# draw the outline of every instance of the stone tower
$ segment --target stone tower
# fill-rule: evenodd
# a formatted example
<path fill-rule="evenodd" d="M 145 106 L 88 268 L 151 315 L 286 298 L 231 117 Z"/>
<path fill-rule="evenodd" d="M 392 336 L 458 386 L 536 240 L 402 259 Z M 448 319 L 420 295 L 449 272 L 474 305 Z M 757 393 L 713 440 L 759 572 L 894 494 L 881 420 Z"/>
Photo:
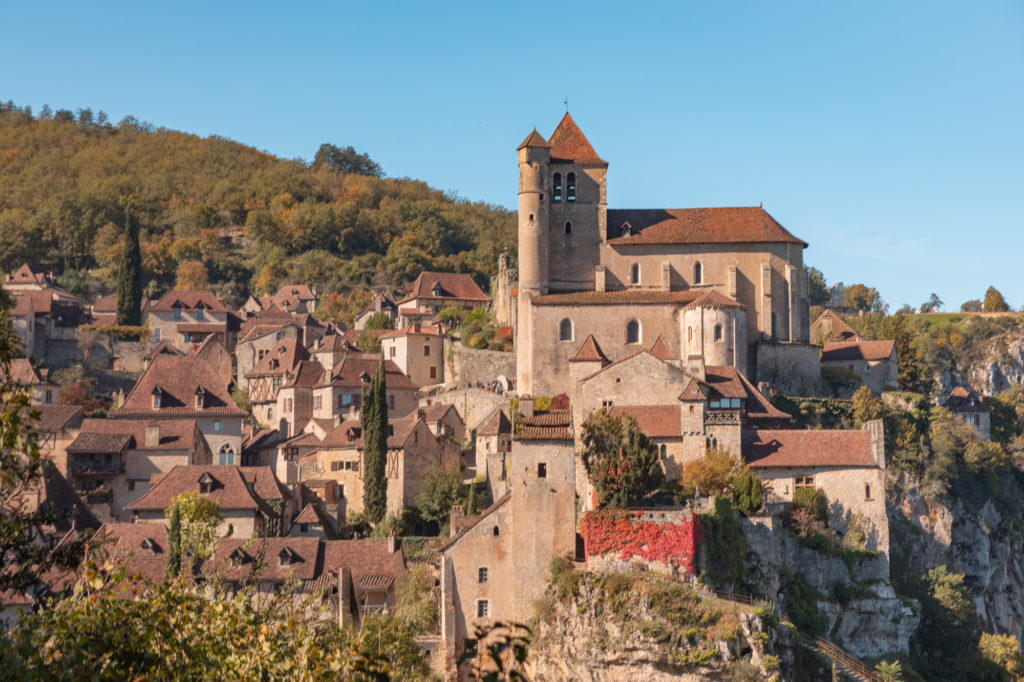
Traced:
<path fill-rule="evenodd" d="M 532 392 L 533 363 L 531 298 L 548 293 L 595 290 L 595 269 L 600 262 L 600 246 L 606 240 L 607 212 L 606 189 L 607 163 L 598 155 L 567 112 L 548 141 L 534 129 L 517 149 L 519 170 L 518 217 L 518 256 L 519 268 L 516 325 L 517 391 L 525 396 Z"/>

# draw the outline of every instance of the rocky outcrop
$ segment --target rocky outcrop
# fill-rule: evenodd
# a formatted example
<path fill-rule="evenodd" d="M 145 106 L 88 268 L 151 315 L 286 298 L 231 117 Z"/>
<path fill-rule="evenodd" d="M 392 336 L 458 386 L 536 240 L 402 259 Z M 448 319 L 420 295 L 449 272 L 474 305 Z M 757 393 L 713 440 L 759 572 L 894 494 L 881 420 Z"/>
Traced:
<path fill-rule="evenodd" d="M 947 507 L 944 503 L 928 500 L 921 496 L 906 475 L 896 475 L 895 485 L 890 485 L 890 527 L 899 532 L 892 545 L 901 553 L 900 560 L 911 570 L 921 574 L 942 564 L 953 572 L 964 574 L 964 583 L 973 591 L 974 605 L 984 630 L 1001 634 L 1010 634 L 1024 642 L 1024 541 L 1011 520 L 1002 516 L 990 500 L 979 509 L 971 509 L 958 499 Z"/>
<path fill-rule="evenodd" d="M 578 680 L 590 682 L 619 681 L 705 680 L 724 679 L 730 666 L 741 665 L 759 669 L 763 680 L 779 665 L 779 659 L 769 654 L 775 640 L 774 632 L 764 630 L 760 617 L 750 608 L 743 609 L 732 603 L 698 597 L 686 588 L 682 599 L 663 590 L 670 582 L 662 579 L 629 578 L 610 587 L 602 574 L 578 575 L 578 583 L 571 595 L 559 596 L 557 588 L 552 587 L 547 596 L 548 607 L 539 615 L 535 641 L 531 646 L 527 676 L 534 681 Z M 687 616 L 696 616 L 692 623 Z"/>
<path fill-rule="evenodd" d="M 758 524 L 745 519 L 740 523 L 747 543 L 748 580 L 755 586 L 756 593 L 768 595 L 785 611 L 787 599 L 784 589 L 784 576 L 799 574 L 805 578 L 810 589 L 816 594 L 817 608 L 826 618 L 825 636 L 855 657 L 875 657 L 894 652 L 908 653 L 909 639 L 919 622 L 919 608 L 915 601 L 898 598 L 888 579 L 889 573 L 888 559 L 884 554 L 866 555 L 857 558 L 837 556 L 804 546 L 773 518 Z M 844 595 L 843 604 L 835 600 L 836 594 Z"/>
<path fill-rule="evenodd" d="M 955 366 L 944 369 L 937 378 L 938 382 L 937 395 L 946 396 L 957 385 L 968 386 L 984 395 L 991 395 L 1005 390 L 1013 385 L 1024 382 L 1024 339 L 1019 330 L 1014 329 L 995 336 L 986 342 L 983 350 L 964 357 L 957 357 Z"/>

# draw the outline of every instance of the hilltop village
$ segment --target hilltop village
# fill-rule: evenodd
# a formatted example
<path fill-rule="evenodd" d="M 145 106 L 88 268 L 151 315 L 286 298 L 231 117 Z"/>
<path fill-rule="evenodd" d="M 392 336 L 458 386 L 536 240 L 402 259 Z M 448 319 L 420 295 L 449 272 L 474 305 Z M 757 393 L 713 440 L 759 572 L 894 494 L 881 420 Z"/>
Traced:
<path fill-rule="evenodd" d="M 716 510 L 714 490 L 670 492 L 713 455 L 728 457 L 756 479 L 757 504 L 729 514 L 746 535 L 747 561 L 761 566 L 762 595 L 784 609 L 783 583 L 800 573 L 804 584 L 825 592 L 843 581 L 843 561 L 813 552 L 794 540 L 793 512 L 818 496 L 825 536 L 855 557 L 854 576 L 872 601 L 872 613 L 831 612 L 828 630 L 839 645 L 860 658 L 905 651 L 919 613 L 896 598 L 890 585 L 890 525 L 886 507 L 887 435 L 881 419 L 868 419 L 857 429 L 804 428 L 786 408 L 788 397 L 848 400 L 857 392 L 898 394 L 899 360 L 894 341 L 863 341 L 835 310 L 812 317 L 803 242 L 762 207 L 609 209 L 607 165 L 567 113 L 548 138 L 533 130 L 516 149 L 519 172 L 517 265 L 505 254 L 491 283 L 453 272 L 420 272 L 400 294 L 382 288 L 349 325 L 318 319 L 319 292 L 300 280 L 235 305 L 209 290 L 171 290 L 141 302 L 141 327 L 116 325 L 116 296 L 87 301 L 64 290 L 50 274 L 28 263 L 6 276 L 3 287 L 24 356 L 11 364 L 13 378 L 31 390 L 34 432 L 51 466 L 32 503 L 64 509 L 65 517 L 49 529 L 54 547 L 66 536 L 94 530 L 117 565 L 160 581 L 168 560 L 168 511 L 186 492 L 213 500 L 220 510 L 212 557 L 197 569 L 240 582 L 255 577 L 268 592 L 296 578 L 308 592 L 327 586 L 323 598 L 338 623 L 358 628 L 367 615 L 392 612 L 414 563 L 428 568 L 437 623 L 416 640 L 438 674 L 451 674 L 473 653 L 481 629 L 497 623 L 528 623 L 551 593 L 552 559 L 580 574 L 645 570 L 703 589 L 736 589 L 736 580 L 706 581 L 714 555 L 698 519 Z M 639 506 L 610 512 L 586 461 L 588 422 L 595 414 L 638 428 L 654 451 L 663 484 Z M 367 518 L 365 408 L 378 375 L 386 388 L 386 516 L 397 520 L 417 509 L 413 526 L 376 533 Z M 986 440 L 991 426 L 985 401 L 968 387 L 957 387 L 943 404 Z M 443 476 L 455 477 L 468 493 L 435 519 L 417 508 Z M 37 602 L 38 590 L 1 597 L 6 625 Z M 489 319 L 492 348 L 479 348 L 465 320 Z M 48 593 L 68 589 L 67 576 L 50 577 Z M 85 397 L 82 366 L 96 369 Z"/>

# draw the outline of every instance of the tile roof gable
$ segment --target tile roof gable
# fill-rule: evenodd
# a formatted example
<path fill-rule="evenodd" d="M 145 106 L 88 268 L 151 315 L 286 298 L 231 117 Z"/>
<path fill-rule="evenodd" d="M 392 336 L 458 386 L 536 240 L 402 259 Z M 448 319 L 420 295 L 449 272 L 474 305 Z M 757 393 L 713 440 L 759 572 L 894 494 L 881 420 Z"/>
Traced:
<path fill-rule="evenodd" d="M 563 117 L 548 141 L 551 148 L 551 163 L 597 164 L 608 166 L 607 162 L 599 157 L 584 134 L 583 134 L 568 112 Z"/>
<path fill-rule="evenodd" d="M 714 208 L 674 209 L 608 209 L 607 214 L 607 237 L 609 245 L 620 246 L 646 244 L 707 244 L 730 243 L 794 243 L 806 247 L 807 243 L 797 238 L 789 232 L 761 207 L 718 207 Z M 625 234 L 622 226 L 627 223 L 631 227 Z"/>

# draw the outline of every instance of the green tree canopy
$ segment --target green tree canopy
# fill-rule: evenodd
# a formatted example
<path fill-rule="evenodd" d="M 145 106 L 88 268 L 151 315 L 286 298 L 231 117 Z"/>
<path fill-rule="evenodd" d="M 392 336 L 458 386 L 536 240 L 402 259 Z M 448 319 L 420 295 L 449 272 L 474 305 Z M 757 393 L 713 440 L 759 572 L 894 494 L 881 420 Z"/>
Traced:
<path fill-rule="evenodd" d="M 863 284 L 854 284 L 844 288 L 844 302 L 846 306 L 866 313 L 879 312 L 883 312 L 887 310 L 887 306 L 876 289 L 867 286 Z"/>
<path fill-rule="evenodd" d="M 831 297 L 825 278 L 822 272 L 815 267 L 808 268 L 809 300 L 810 305 L 825 306 L 829 304 Z"/>
<path fill-rule="evenodd" d="M 625 413 L 613 418 L 605 408 L 592 413 L 583 424 L 583 463 L 597 492 L 599 505 L 610 508 L 622 508 L 639 505 L 650 495 L 658 490 L 664 479 L 664 473 L 658 458 L 656 447 L 638 427 L 634 419 Z"/>
<path fill-rule="evenodd" d="M 370 176 L 380 178 L 384 177 L 383 169 L 379 164 L 371 159 L 367 153 L 360 154 L 351 146 L 340 148 L 332 144 L 324 143 L 319 148 L 314 156 L 313 167 L 325 167 L 333 171 L 347 173 Z"/>
<path fill-rule="evenodd" d="M 984 312 L 1006 312 L 1010 311 L 1010 307 L 1001 293 L 994 286 L 989 286 L 985 293 L 982 307 Z"/>

